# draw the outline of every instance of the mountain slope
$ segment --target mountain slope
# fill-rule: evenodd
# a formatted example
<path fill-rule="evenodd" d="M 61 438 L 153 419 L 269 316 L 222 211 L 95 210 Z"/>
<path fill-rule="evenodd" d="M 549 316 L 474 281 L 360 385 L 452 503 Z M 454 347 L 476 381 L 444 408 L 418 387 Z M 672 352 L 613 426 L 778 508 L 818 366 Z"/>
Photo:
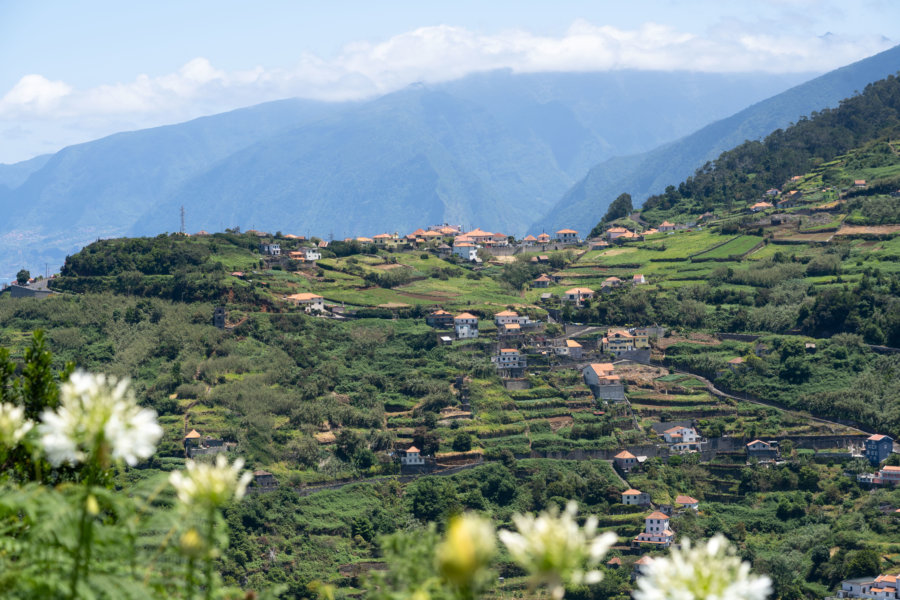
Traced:
<path fill-rule="evenodd" d="M 643 151 L 693 130 L 715 117 L 731 113 L 748 102 L 784 88 L 801 76 L 641 73 L 634 72 L 519 75 L 499 71 L 427 88 L 416 86 L 374 101 L 339 104 L 292 101 L 273 103 L 173 126 L 122 134 L 64 149 L 51 157 L 22 184 L 0 192 L 0 206 L 7 216 L 0 228 L 0 275 L 7 276 L 22 266 L 58 265 L 64 256 L 92 239 L 132 233 L 146 235 L 179 228 L 179 206 L 186 205 L 189 230 L 235 226 L 279 229 L 287 223 L 304 231 L 360 233 L 403 227 L 414 214 L 416 228 L 426 220 L 454 220 L 519 234 L 594 163 L 617 153 Z M 394 219 L 381 219 L 392 210 Z"/>
<path fill-rule="evenodd" d="M 565 226 L 588 230 L 600 219 L 613 199 L 622 192 L 629 192 L 638 203 L 653 193 L 661 192 L 666 185 L 686 179 L 697 168 L 723 151 L 749 139 L 758 139 L 813 112 L 836 106 L 843 99 L 852 95 L 870 83 L 900 71 L 900 45 L 887 51 L 831 72 L 750 107 L 728 118 L 715 122 L 684 138 L 643 154 L 613 158 L 593 167 L 585 177 L 568 190 L 547 214 L 533 228 L 552 230 Z"/>

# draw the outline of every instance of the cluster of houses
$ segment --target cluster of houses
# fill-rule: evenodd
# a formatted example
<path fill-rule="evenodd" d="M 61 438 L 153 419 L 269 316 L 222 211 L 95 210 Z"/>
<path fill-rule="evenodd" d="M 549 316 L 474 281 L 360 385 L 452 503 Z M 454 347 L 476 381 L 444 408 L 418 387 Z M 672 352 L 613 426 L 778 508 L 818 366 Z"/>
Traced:
<path fill-rule="evenodd" d="M 876 600 L 900 600 L 900 589 L 898 589 L 898 575 L 882 574 L 875 576 L 853 578 L 842 581 L 841 586 L 837 593 L 837 598 L 864 598 Z"/>
<path fill-rule="evenodd" d="M 231 442 L 226 442 L 221 439 L 208 436 L 203 436 L 193 428 L 183 439 L 186 458 L 192 458 L 196 456 L 224 453 L 234 450 L 238 444 Z"/>
<path fill-rule="evenodd" d="M 881 434 L 874 434 L 865 440 L 864 445 L 865 449 L 864 453 L 870 464 L 877 467 L 893 452 L 894 440 L 889 436 Z M 856 476 L 859 483 L 871 486 L 897 486 L 900 482 L 900 466 L 885 465 L 874 473 L 861 473 Z"/>

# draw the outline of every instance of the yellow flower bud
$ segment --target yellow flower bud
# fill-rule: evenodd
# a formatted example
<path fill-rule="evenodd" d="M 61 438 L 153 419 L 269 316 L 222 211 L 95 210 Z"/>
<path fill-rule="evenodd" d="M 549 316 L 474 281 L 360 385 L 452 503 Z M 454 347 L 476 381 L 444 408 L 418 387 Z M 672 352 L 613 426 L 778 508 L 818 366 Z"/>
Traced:
<path fill-rule="evenodd" d="M 460 587 L 469 587 L 481 570 L 487 567 L 494 555 L 496 547 L 494 528 L 490 522 L 474 514 L 467 514 L 453 519 L 449 525 L 445 539 L 437 548 L 436 555 L 440 572 L 450 582 Z"/>
<path fill-rule="evenodd" d="M 183 534 L 180 541 L 180 547 L 183 553 L 190 557 L 198 558 L 202 556 L 205 549 L 205 544 L 203 538 L 196 529 L 192 527 Z"/>
<path fill-rule="evenodd" d="M 98 502 L 96 498 L 93 494 L 89 494 L 86 500 L 86 510 L 90 515 L 95 516 L 100 513 L 100 508 Z"/>

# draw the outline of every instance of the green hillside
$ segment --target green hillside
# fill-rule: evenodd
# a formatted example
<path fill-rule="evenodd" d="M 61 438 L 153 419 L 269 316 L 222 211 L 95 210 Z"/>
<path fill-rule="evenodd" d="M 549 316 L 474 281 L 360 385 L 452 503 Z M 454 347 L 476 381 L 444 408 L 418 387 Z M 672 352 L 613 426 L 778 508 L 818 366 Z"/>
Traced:
<path fill-rule="evenodd" d="M 609 241 L 485 252 L 475 264 L 442 254 L 437 242 L 330 242 L 313 263 L 292 259 L 290 253 L 321 241 L 255 231 L 98 240 L 70 257 L 50 287 L 60 293 L 41 299 L 0 294 L 0 393 L 16 401 L 56 387 L 53 374 L 74 366 L 130 379 L 140 404 L 156 411 L 164 435 L 151 459 L 110 475 L 102 493 L 166 488 L 166 474 L 183 466 L 192 430 L 212 453 L 221 448 L 279 483 L 274 490 L 255 484 L 248 499 L 226 508 L 220 530 L 230 530 L 215 568 L 227 585 L 289 597 L 358 597 L 373 593 L 369 571 L 381 569 L 393 551 L 383 536 L 398 533 L 425 545 L 453 514 L 473 509 L 510 528 L 515 513 L 563 506 L 572 498 L 619 539 L 613 550 L 623 567 L 603 566 L 606 578 L 600 587 L 572 587 L 569 597 L 627 598 L 633 589 L 630 566 L 644 553 L 660 556 L 667 550 L 631 547 L 650 508 L 623 505 L 621 491 L 638 487 L 661 509 L 686 493 L 700 501 L 700 512 L 678 511 L 671 522 L 679 540 L 725 534 L 757 571 L 771 575 L 776 599 L 824 598 L 845 578 L 897 570 L 900 491 L 861 483 L 855 475 L 873 472 L 859 447 L 872 431 L 900 437 L 900 234 L 896 190 L 900 164 L 895 137 L 898 80 L 890 77 L 843 105 L 760 142 L 744 145 L 683 184 L 672 204 L 659 197 L 643 211 L 601 224 L 599 232 L 624 224 L 638 234 Z M 163 564 L 151 574 L 166 587 L 165 568 L 174 572 L 191 549 L 182 537 L 177 548 L 160 533 L 176 526 L 152 524 L 137 545 Z M 521 569 L 503 552 L 495 563 L 499 577 L 487 597 L 533 597 Z M 603 342 L 617 330 L 654 326 L 645 355 L 620 361 Z M 625 399 L 599 400 L 583 378 L 584 365 L 613 362 Z M 436 308 L 479 316 L 478 338 L 458 340 L 452 330 L 429 326 L 425 318 Z M 16 573 L 16 540 L 27 537 L 14 497 L 2 505 L 5 569 Z M 686 421 L 707 441 L 704 452 L 681 452 L 658 432 Z M 4 486 L 28 481 L 30 457 L 3 454 Z M 530 319 L 524 334 L 502 337 L 493 315 L 511 308 Z M 517 348 L 529 361 L 523 373 L 506 373 L 492 362 L 502 348 Z M 766 464 L 747 454 L 745 444 L 756 439 L 777 441 L 781 460 Z M 413 445 L 429 459 L 432 475 L 403 470 L 398 459 Z M 647 458 L 627 474 L 613 469 L 612 458 L 624 448 Z M 560 298 L 572 287 L 594 290 L 579 306 Z M 299 292 L 322 296 L 325 310 L 304 310 Z M 51 483 L 79 478 L 78 471 L 47 468 Z M 279 243 L 281 255 L 263 255 L 260 244 Z M 212 323 L 216 306 L 226 310 L 223 328 Z M 533 287 L 541 273 L 551 276 L 549 287 Z M 45 543 L 56 551 L 67 546 L 50 535 Z M 665 222 L 670 232 L 638 231 Z"/>

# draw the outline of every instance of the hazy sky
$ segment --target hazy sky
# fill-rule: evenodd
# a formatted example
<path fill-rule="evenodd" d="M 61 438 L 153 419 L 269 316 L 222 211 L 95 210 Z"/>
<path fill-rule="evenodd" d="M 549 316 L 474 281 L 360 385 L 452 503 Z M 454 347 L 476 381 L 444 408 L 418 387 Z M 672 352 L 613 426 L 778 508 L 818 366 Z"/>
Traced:
<path fill-rule="evenodd" d="M 0 0 L 0 162 L 13 162 L 118 131 L 172 123 L 256 103 L 293 96 L 336 100 L 372 96 L 394 90 L 416 81 L 444 81 L 478 70 L 509 68 L 518 71 L 640 69 L 727 71 L 824 72 L 874 54 L 900 42 L 900 3 L 896 0 L 663 0 L 599 1 L 555 0 L 551 2 L 468 0 L 365 1 L 197 0 L 134 2 L 94 0 Z"/>

